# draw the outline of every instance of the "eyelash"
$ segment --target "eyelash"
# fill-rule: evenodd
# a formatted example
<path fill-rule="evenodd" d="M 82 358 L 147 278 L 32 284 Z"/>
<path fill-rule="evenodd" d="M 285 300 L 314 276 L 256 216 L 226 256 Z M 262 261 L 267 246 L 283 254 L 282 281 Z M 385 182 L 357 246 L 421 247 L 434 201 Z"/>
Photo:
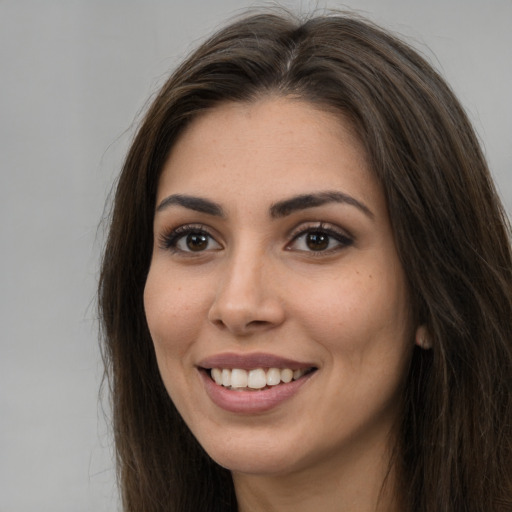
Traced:
<path fill-rule="evenodd" d="M 292 241 L 285 247 L 289 250 L 294 250 L 290 247 L 302 237 L 304 237 L 309 234 L 318 234 L 327 236 L 329 245 L 331 244 L 331 240 L 334 239 L 337 243 L 335 247 L 331 247 L 321 250 L 300 250 L 300 251 L 309 253 L 314 256 L 321 256 L 335 252 L 336 252 L 350 246 L 354 243 L 354 239 L 349 235 L 338 228 L 328 224 L 320 222 L 309 225 L 305 227 L 301 226 L 299 230 L 292 234 Z"/>
<path fill-rule="evenodd" d="M 178 248 L 178 242 L 189 235 L 194 234 L 207 237 L 209 240 L 213 240 L 218 244 L 205 226 L 201 225 L 190 224 L 186 225 L 183 225 L 164 233 L 160 237 L 160 247 L 175 253 L 185 254 L 189 253 L 193 254 L 195 251 L 186 251 Z M 199 253 L 205 251 L 196 251 Z"/>
<path fill-rule="evenodd" d="M 333 247 L 329 247 L 317 251 L 313 250 L 299 249 L 298 252 L 304 252 L 316 256 L 320 256 L 332 253 L 343 249 L 353 244 L 354 240 L 351 236 L 330 225 L 321 222 L 309 225 L 305 227 L 303 226 L 291 235 L 291 240 L 285 247 L 286 250 L 293 250 L 293 245 L 299 240 L 309 234 L 318 234 L 328 237 L 328 246 L 331 245 L 332 238 L 338 243 Z M 204 225 L 189 224 L 180 226 L 162 234 L 159 239 L 161 248 L 172 252 L 186 255 L 199 254 L 206 252 L 208 249 L 196 251 L 179 249 L 178 243 L 187 236 L 193 234 L 203 236 L 208 239 L 208 246 L 213 242 L 221 247 L 215 239 Z"/>

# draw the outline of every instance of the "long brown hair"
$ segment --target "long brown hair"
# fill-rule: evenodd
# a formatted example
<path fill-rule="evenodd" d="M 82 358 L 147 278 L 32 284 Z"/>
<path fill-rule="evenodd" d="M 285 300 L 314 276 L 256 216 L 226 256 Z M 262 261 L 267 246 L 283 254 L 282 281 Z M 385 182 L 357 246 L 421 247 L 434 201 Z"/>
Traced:
<path fill-rule="evenodd" d="M 130 149 L 117 185 L 99 285 L 99 304 L 107 372 L 111 386 L 118 471 L 125 512 L 190 511 L 235 511 L 237 506 L 230 474 L 210 459 L 187 429 L 161 383 L 143 306 L 143 291 L 152 253 L 152 228 L 157 184 L 163 164 L 178 135 L 193 118 L 224 101 L 249 102 L 266 95 L 292 95 L 349 118 L 365 147 L 370 164 L 385 192 L 399 255 L 407 277 L 416 324 L 425 324 L 433 349 L 415 348 L 406 384 L 394 462 L 400 475 L 398 491 L 410 510 L 417 512 L 512 511 L 512 407 L 512 264 L 509 227 L 472 127 L 451 90 L 426 61 L 402 41 L 364 20 L 343 13 L 300 20 L 288 14 L 272 13 L 250 15 L 227 26 L 203 44 L 169 78 L 147 112 Z"/>

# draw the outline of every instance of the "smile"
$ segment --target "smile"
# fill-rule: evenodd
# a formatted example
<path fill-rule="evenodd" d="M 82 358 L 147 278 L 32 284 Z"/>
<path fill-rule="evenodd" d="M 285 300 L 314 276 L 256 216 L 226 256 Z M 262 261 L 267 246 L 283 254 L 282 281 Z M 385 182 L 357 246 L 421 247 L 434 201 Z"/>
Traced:
<path fill-rule="evenodd" d="M 241 391 L 246 390 L 261 390 L 284 383 L 286 384 L 299 379 L 308 373 L 315 371 L 312 367 L 295 369 L 287 368 L 274 368 L 263 369 L 265 368 L 257 368 L 249 370 L 238 368 L 211 368 L 210 375 L 217 385 L 233 390 Z"/>
<path fill-rule="evenodd" d="M 266 413 L 283 407 L 305 386 L 309 388 L 308 384 L 318 372 L 319 366 L 311 362 L 293 360 L 272 354 L 258 353 L 245 354 L 237 353 L 222 353 L 202 359 L 197 365 L 198 373 L 207 395 L 216 406 L 228 412 L 239 414 L 257 414 Z"/>

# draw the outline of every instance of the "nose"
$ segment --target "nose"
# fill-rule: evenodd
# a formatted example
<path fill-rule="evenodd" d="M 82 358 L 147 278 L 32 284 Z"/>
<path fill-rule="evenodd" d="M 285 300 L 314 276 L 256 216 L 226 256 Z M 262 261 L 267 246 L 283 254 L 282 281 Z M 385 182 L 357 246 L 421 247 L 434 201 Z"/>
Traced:
<path fill-rule="evenodd" d="M 245 253 L 235 254 L 226 260 L 218 281 L 218 286 L 215 297 L 208 313 L 208 318 L 211 323 L 238 336 L 246 336 L 256 332 L 260 332 L 280 325 L 285 320 L 285 310 L 276 278 L 276 273 L 272 265 L 262 253 L 245 251 Z"/>

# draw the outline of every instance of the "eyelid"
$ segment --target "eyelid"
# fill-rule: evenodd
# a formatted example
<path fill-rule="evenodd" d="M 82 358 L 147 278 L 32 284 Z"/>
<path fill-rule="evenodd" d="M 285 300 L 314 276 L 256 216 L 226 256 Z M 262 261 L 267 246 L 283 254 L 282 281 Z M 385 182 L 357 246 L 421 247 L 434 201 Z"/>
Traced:
<path fill-rule="evenodd" d="M 353 239 L 355 238 L 348 230 L 330 222 L 322 221 L 305 221 L 307 222 L 302 222 L 294 227 L 290 232 L 288 236 L 291 239 L 295 238 L 305 232 L 315 230 L 330 232 L 334 233 L 347 238 Z"/>
<path fill-rule="evenodd" d="M 158 238 L 160 248 L 166 250 L 176 253 L 186 255 L 193 255 L 198 256 L 207 252 L 220 249 L 206 249 L 203 251 L 188 251 L 180 249 L 176 246 L 178 242 L 189 234 L 196 233 L 204 234 L 217 244 L 222 249 L 222 244 L 217 240 L 217 236 L 214 235 L 211 228 L 203 224 L 197 223 L 199 224 L 190 223 L 192 224 L 185 224 L 163 230 L 159 235 Z"/>
<path fill-rule="evenodd" d="M 219 240 L 219 237 L 211 227 L 201 223 L 192 223 L 175 226 L 171 228 L 163 229 L 157 238 L 160 248 L 164 250 L 187 256 L 195 256 L 220 250 L 224 248 Z M 316 251 L 312 249 L 308 250 L 304 249 L 294 249 L 298 252 L 309 253 L 319 256 L 329 254 L 345 248 L 354 243 L 354 238 L 347 230 L 336 225 L 322 221 L 313 221 L 309 222 L 303 222 L 290 231 L 287 237 L 288 241 L 284 250 L 294 250 L 293 245 L 303 236 L 309 233 L 320 232 L 337 241 L 334 247 Z M 204 234 L 219 247 L 196 251 L 180 249 L 176 244 L 191 233 L 195 233 Z"/>
<path fill-rule="evenodd" d="M 347 230 L 333 224 L 321 221 L 303 223 L 293 229 L 289 236 L 291 240 L 287 243 L 285 248 L 288 250 L 293 250 L 290 246 L 301 237 L 312 232 L 322 232 L 336 240 L 340 244 L 337 246 L 329 249 L 316 251 L 312 250 L 308 251 L 303 250 L 299 250 L 299 252 L 309 252 L 318 256 L 328 254 L 345 248 L 353 244 L 355 239 Z"/>

